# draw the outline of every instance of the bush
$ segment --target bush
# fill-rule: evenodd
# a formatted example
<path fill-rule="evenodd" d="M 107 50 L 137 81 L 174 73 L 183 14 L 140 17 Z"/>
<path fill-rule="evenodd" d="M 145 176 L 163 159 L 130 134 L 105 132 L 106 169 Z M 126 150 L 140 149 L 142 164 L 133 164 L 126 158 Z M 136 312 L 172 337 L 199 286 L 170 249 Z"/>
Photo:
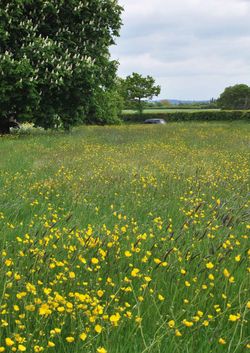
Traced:
<path fill-rule="evenodd" d="M 184 112 L 162 113 L 155 113 L 142 115 L 138 114 L 123 114 L 122 117 L 123 121 L 128 122 L 142 122 L 147 119 L 164 119 L 169 122 L 184 121 L 225 121 L 242 120 L 246 120 L 250 121 L 250 111 L 202 111 L 197 112 Z"/>

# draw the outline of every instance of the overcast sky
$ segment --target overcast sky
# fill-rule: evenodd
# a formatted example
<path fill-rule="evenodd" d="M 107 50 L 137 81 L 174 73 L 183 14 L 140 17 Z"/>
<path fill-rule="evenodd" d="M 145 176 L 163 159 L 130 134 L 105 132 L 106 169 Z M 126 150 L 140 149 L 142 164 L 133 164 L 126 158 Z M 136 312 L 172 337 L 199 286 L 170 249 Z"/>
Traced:
<path fill-rule="evenodd" d="M 245 83 L 250 85 L 250 0 L 120 0 L 120 4 L 124 7 L 123 20 L 123 26 L 120 37 L 117 41 L 117 45 L 111 49 L 112 57 L 120 61 L 119 76 L 124 77 L 134 72 L 153 76 L 163 89 L 160 98 L 195 99 L 209 99 L 218 96 L 227 86 L 239 83 Z"/>

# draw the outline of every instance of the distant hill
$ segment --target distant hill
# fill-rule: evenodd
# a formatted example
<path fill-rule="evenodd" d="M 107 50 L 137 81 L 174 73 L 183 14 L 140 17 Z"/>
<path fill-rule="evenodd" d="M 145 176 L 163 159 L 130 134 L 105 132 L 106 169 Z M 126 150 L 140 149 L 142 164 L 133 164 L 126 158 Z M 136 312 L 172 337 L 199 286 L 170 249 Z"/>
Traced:
<path fill-rule="evenodd" d="M 165 99 L 170 102 L 173 106 L 174 105 L 186 104 L 184 105 L 192 104 L 206 104 L 210 102 L 210 100 L 186 100 L 170 99 Z M 157 100 L 159 101 L 166 100 L 164 99 L 159 99 L 161 100 Z"/>

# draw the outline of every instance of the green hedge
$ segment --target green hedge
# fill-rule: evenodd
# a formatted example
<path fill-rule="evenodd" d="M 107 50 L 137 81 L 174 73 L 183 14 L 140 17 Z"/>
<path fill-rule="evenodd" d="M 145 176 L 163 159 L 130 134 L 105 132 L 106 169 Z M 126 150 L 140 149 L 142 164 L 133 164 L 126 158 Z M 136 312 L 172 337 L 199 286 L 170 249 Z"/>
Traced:
<path fill-rule="evenodd" d="M 250 111 L 206 111 L 202 112 L 198 111 L 200 112 L 196 112 L 190 113 L 191 112 L 159 113 L 151 113 L 153 114 L 148 113 L 143 115 L 137 114 L 122 114 L 122 120 L 126 122 L 142 122 L 148 119 L 163 119 L 168 122 L 185 121 L 225 121 L 242 120 L 246 120 L 250 121 Z"/>

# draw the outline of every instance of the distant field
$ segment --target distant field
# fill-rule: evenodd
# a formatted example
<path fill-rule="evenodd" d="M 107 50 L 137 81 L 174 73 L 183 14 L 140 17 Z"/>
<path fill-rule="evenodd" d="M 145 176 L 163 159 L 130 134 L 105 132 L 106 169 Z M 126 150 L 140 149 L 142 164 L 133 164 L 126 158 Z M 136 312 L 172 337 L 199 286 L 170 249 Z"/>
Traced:
<path fill-rule="evenodd" d="M 79 127 L 69 134 L 37 131 L 36 134 L 0 137 L 0 319 L 0 352 L 53 353 L 243 353 L 249 351 L 249 250 L 249 151 L 250 125 L 243 122 L 217 123 L 179 122 L 163 126 L 127 125 L 115 127 Z"/>
<path fill-rule="evenodd" d="M 220 109 L 185 109 L 178 108 L 174 109 L 146 109 L 142 112 L 146 114 L 159 113 L 167 113 L 182 112 L 189 113 L 198 112 L 203 111 L 201 112 L 208 111 L 220 111 Z M 124 110 L 123 113 L 126 114 L 133 114 L 138 112 L 135 110 Z"/>

